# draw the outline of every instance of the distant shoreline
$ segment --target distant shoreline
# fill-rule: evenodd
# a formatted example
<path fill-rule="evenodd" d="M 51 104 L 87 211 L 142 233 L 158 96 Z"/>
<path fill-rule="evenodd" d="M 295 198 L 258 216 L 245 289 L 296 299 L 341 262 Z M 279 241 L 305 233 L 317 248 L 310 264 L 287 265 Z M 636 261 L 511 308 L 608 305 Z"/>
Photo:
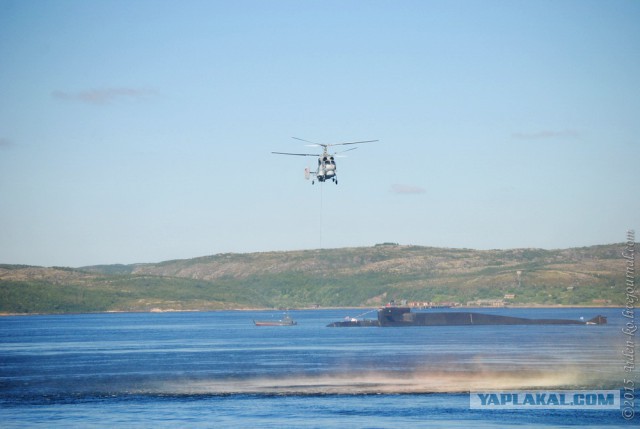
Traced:
<path fill-rule="evenodd" d="M 369 306 L 357 306 L 335 307 L 330 306 L 315 308 L 311 307 L 282 309 L 278 308 L 238 308 L 222 309 L 180 310 L 170 309 L 164 310 L 160 309 L 142 310 L 114 310 L 90 312 L 41 313 L 16 313 L 0 312 L 0 317 L 27 316 L 48 316 L 71 315 L 106 314 L 119 314 L 124 313 L 128 314 L 145 313 L 195 313 L 216 312 L 235 311 L 239 312 L 260 311 L 271 311 L 275 312 L 290 311 L 302 311 L 354 309 L 361 310 L 382 308 L 382 306 L 371 307 Z M 624 308 L 623 306 L 611 305 L 583 306 L 585 305 L 568 305 L 558 304 L 554 305 L 544 304 L 529 304 L 525 305 L 512 305 L 499 307 L 479 306 L 466 306 L 443 308 L 419 308 L 415 307 L 414 309 L 430 310 L 463 309 L 484 310 L 495 309 L 543 309 L 582 308 L 586 309 L 609 308 Z"/>

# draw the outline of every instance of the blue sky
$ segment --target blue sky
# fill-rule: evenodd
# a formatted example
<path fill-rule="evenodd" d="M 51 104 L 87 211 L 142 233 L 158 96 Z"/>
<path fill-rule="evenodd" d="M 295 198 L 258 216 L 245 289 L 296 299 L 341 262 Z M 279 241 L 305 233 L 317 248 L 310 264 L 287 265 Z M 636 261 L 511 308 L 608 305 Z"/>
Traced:
<path fill-rule="evenodd" d="M 74 266 L 97 264 L 155 262 L 220 253 L 370 246 L 380 242 L 479 249 L 529 247 L 558 248 L 624 242 L 626 229 L 639 227 L 640 203 L 637 189 L 640 177 L 640 2 L 634 1 L 166 1 L 0 1 L 0 263 Z M 292 136 L 325 143 L 377 139 L 338 159 L 339 184 L 312 185 L 304 180 L 303 169 L 316 163 L 313 158 L 278 156 L 270 152 L 314 152 Z"/>

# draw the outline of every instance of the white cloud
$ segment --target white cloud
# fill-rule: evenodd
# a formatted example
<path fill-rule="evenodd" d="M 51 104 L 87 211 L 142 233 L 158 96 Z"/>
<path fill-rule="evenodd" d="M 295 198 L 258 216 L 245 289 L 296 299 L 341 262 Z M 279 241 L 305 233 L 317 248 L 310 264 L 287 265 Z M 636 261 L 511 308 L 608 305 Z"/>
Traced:
<path fill-rule="evenodd" d="M 51 93 L 52 97 L 63 100 L 77 101 L 97 105 L 102 105 L 121 100 L 138 100 L 150 97 L 156 95 L 155 91 L 146 89 L 126 88 L 107 88 L 103 89 L 93 89 L 76 92 L 72 92 L 56 90 Z"/>

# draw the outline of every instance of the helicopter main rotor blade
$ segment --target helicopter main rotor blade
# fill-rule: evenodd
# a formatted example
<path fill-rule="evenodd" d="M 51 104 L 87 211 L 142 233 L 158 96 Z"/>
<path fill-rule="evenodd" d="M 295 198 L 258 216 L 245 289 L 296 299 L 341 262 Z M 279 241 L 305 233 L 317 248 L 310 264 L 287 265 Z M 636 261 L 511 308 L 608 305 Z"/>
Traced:
<path fill-rule="evenodd" d="M 328 146 L 343 145 L 348 145 L 365 143 L 376 142 L 380 140 L 368 140 L 366 141 L 362 141 L 348 142 L 331 144 Z"/>
<path fill-rule="evenodd" d="M 293 153 L 274 152 L 270 152 L 273 154 L 291 155 L 296 156 L 315 156 L 317 157 L 322 155 L 316 154 L 311 154 Z"/>
<path fill-rule="evenodd" d="M 321 144 L 319 143 L 313 142 L 303 139 L 295 137 L 291 137 L 294 139 L 308 143 L 310 143 L 316 146 L 321 146 L 325 147 L 326 146 L 325 144 Z"/>
<path fill-rule="evenodd" d="M 364 141 L 346 142 L 338 143 L 326 144 L 309 141 L 301 138 L 295 137 L 291 137 L 294 139 L 308 143 L 311 143 L 312 145 L 319 146 L 327 148 L 325 147 L 340 145 L 348 145 L 365 143 L 376 142 L 380 140 L 370 140 Z"/>
<path fill-rule="evenodd" d="M 333 154 L 343 153 L 349 151 L 355 150 L 359 148 L 355 147 L 353 148 L 348 149 L 341 151 L 336 152 Z"/>

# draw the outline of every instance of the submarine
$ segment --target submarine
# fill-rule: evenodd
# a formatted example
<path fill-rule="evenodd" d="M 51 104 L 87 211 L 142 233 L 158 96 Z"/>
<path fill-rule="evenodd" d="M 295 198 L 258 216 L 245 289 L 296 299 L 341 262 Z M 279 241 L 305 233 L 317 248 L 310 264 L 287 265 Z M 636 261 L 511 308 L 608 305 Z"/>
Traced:
<path fill-rule="evenodd" d="M 456 326 L 479 325 L 602 325 L 607 323 L 607 317 L 600 315 L 586 321 L 566 319 L 533 319 L 517 317 L 470 312 L 413 312 L 407 307 L 385 307 L 378 310 L 377 315 L 377 320 L 373 319 L 358 320 L 354 319 L 330 323 L 327 327 L 370 327 L 374 326 L 381 327 L 426 326 Z"/>

